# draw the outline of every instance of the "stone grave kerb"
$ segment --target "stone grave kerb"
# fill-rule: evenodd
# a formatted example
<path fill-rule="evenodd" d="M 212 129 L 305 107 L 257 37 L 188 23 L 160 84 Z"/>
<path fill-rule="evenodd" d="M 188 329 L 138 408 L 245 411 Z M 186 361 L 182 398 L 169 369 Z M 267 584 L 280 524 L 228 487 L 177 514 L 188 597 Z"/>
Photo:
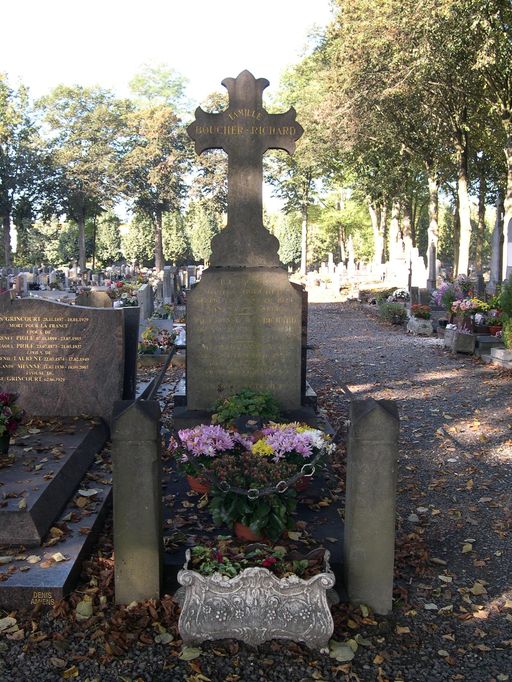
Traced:
<path fill-rule="evenodd" d="M 295 150 L 295 143 L 303 133 L 303 129 L 296 121 L 296 113 L 293 107 L 286 112 L 277 114 L 269 114 L 262 105 L 262 92 L 270 83 L 264 78 L 257 79 L 246 69 L 235 78 L 227 78 L 222 81 L 229 93 L 229 104 L 227 109 L 218 113 L 208 113 L 198 107 L 195 113 L 195 119 L 186 130 L 195 143 L 195 149 L 198 154 L 210 149 L 222 149 L 228 154 L 228 216 L 226 228 L 213 238 L 210 267 L 280 267 L 278 254 L 279 242 L 263 225 L 262 210 L 263 155 L 269 149 L 285 150 L 291 155 Z"/>

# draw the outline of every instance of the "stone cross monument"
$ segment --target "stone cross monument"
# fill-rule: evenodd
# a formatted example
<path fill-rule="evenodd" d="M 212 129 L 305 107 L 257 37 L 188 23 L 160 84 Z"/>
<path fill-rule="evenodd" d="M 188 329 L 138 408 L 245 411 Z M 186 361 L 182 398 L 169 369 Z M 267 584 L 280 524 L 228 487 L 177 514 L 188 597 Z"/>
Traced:
<path fill-rule="evenodd" d="M 188 128 L 188 134 L 195 142 L 195 150 L 199 154 L 208 149 L 223 149 L 228 155 L 228 227 L 212 240 L 212 255 L 210 261 L 211 267 L 248 266 L 279 266 L 278 249 L 278 240 L 267 231 L 262 222 L 262 184 L 263 180 L 262 161 L 263 154 L 270 149 L 280 149 L 292 154 L 295 149 L 295 141 L 303 134 L 303 129 L 295 120 L 295 111 L 292 107 L 288 112 L 280 114 L 268 114 L 262 106 L 262 92 L 270 83 L 264 78 L 255 79 L 249 71 L 244 71 L 236 78 L 227 78 L 221 83 L 227 88 L 229 95 L 229 108 L 221 113 L 209 114 L 198 108 L 195 113 L 196 119 Z"/>
<path fill-rule="evenodd" d="M 294 110 L 279 114 L 270 114 L 262 107 L 262 92 L 269 84 L 265 78 L 256 79 L 246 70 L 236 78 L 227 78 L 223 82 L 229 93 L 229 106 L 224 112 L 209 114 L 198 107 L 195 120 L 187 129 L 198 154 L 208 149 L 222 148 L 228 155 L 228 225 L 213 238 L 210 266 L 203 274 L 201 281 L 190 293 L 187 304 L 187 410 L 211 410 L 216 400 L 246 388 L 273 393 L 284 409 L 300 408 L 303 379 L 302 354 L 302 290 L 288 281 L 287 273 L 280 263 L 278 255 L 279 242 L 264 226 L 262 220 L 262 156 L 269 149 L 283 149 L 292 154 L 303 129 L 296 121 Z"/>

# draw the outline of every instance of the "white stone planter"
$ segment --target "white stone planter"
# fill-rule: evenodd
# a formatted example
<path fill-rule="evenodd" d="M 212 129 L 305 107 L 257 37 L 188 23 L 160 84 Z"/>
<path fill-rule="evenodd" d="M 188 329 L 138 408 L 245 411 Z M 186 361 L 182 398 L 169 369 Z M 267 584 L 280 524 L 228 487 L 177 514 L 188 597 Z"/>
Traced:
<path fill-rule="evenodd" d="M 407 324 L 407 332 L 414 334 L 412 335 L 433 336 L 433 327 L 431 319 L 421 319 L 414 317 L 410 317 Z"/>
<path fill-rule="evenodd" d="M 234 638 L 254 646 L 271 639 L 288 639 L 305 642 L 309 647 L 326 650 L 334 628 L 326 594 L 336 581 L 329 565 L 329 552 L 325 550 L 325 571 L 303 581 L 295 575 L 279 579 L 266 568 L 256 567 L 248 568 L 234 578 L 228 578 L 219 574 L 205 577 L 195 571 L 187 569 L 191 550 L 187 550 L 185 567 L 178 574 L 178 581 L 184 588 L 183 603 L 178 625 L 180 634 L 185 644 L 199 643 L 205 640 Z"/>

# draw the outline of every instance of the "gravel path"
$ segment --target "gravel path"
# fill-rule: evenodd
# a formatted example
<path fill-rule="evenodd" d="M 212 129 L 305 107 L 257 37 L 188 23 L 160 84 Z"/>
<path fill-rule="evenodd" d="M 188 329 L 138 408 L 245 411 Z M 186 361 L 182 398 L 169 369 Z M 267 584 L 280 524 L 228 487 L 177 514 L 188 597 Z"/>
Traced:
<path fill-rule="evenodd" d="M 204 644 L 198 657 L 188 662 L 179 658 L 182 650 L 176 627 L 177 607 L 171 598 L 122 610 L 112 605 L 112 566 L 109 528 L 105 535 L 79 589 L 54 612 L 12 613 L 24 635 L 14 640 L 0 634 L 0 682 L 39 680 L 138 681 L 239 682 L 338 680 L 408 682 L 462 680 L 473 682 L 504 682 L 512 678 L 512 586 L 510 541 L 512 533 L 512 413 L 510 395 L 512 374 L 469 357 L 450 355 L 438 340 L 408 337 L 403 328 L 388 326 L 359 304 L 315 303 L 310 305 L 309 341 L 314 347 L 308 358 L 308 377 L 335 426 L 342 425 L 348 416 L 348 401 L 341 385 L 347 385 L 356 398 L 394 399 L 398 403 L 401 421 L 397 523 L 395 602 L 392 617 L 382 617 L 342 604 L 333 608 L 336 627 L 333 639 L 358 647 L 352 662 L 337 661 L 292 643 L 269 642 L 255 650 L 233 641 Z M 95 603 L 94 617 L 85 622 L 76 623 L 74 607 L 88 591 Z M 154 643 L 162 630 L 174 639 L 167 643 Z M 338 467 L 343 468 L 343 448 L 340 447 Z"/>

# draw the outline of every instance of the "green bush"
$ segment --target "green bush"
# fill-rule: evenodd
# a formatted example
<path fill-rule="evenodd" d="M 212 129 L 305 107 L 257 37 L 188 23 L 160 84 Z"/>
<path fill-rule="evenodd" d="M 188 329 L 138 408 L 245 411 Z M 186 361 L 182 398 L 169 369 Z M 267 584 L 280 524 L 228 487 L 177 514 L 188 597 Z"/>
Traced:
<path fill-rule="evenodd" d="M 403 324 L 407 318 L 407 313 L 406 309 L 402 305 L 398 303 L 382 303 L 379 307 L 379 313 L 382 319 L 393 324 Z"/>
<path fill-rule="evenodd" d="M 279 405 L 273 396 L 267 392 L 256 392 L 250 389 L 243 389 L 238 393 L 221 400 L 216 403 L 212 417 L 212 423 L 217 424 L 228 424 L 242 415 L 247 415 L 255 417 L 260 417 L 265 421 L 278 419 L 280 415 Z"/>
<path fill-rule="evenodd" d="M 507 318 L 512 319 L 512 275 L 510 275 L 507 281 L 503 285 L 499 297 L 499 307 L 501 311 Z"/>

